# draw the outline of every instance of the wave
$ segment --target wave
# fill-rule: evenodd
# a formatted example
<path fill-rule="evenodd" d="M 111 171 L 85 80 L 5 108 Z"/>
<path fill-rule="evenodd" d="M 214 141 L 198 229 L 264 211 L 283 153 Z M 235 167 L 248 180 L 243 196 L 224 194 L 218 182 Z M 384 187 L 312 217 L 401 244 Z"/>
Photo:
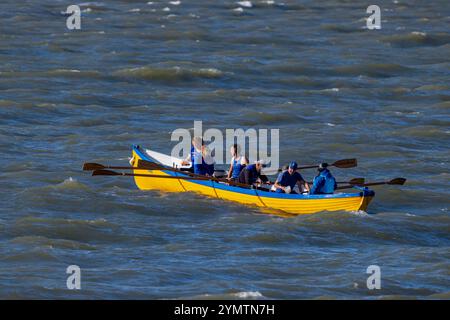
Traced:
<path fill-rule="evenodd" d="M 41 263 L 45 261 L 58 261 L 58 258 L 54 255 L 52 254 L 50 250 L 40 248 L 38 249 L 34 249 L 29 251 L 25 251 L 9 254 L 11 255 L 2 256 L 1 260 L 11 262 L 28 262 L 35 261 Z"/>
<path fill-rule="evenodd" d="M 177 67 L 178 66 L 170 68 L 163 68 L 145 67 L 121 69 L 114 72 L 112 76 L 127 79 L 148 80 L 171 81 L 189 81 L 197 79 L 216 79 L 222 77 L 223 73 L 222 71 L 214 68 L 208 68 L 192 69 Z"/>
<path fill-rule="evenodd" d="M 91 70 L 87 70 L 67 69 L 54 69 L 56 70 L 51 70 L 44 72 L 44 75 L 55 76 L 73 77 L 80 78 L 96 78 L 101 76 L 101 73 L 97 71 Z"/>
<path fill-rule="evenodd" d="M 88 70 L 66 69 L 52 69 L 54 70 L 36 71 L 25 72 L 19 71 L 0 71 L 0 75 L 3 77 L 9 77 L 13 78 L 20 77 L 31 77 L 35 76 L 42 77 L 60 77 L 83 78 L 97 78 L 101 77 L 101 73 L 97 71 L 93 70 Z"/>
<path fill-rule="evenodd" d="M 303 75 L 318 75 L 323 74 L 323 70 L 303 65 L 295 64 L 290 63 L 290 61 L 285 62 L 287 63 L 275 65 L 267 67 L 267 71 L 270 72 L 278 72 L 286 74 Z"/>
<path fill-rule="evenodd" d="M 344 66 L 340 66 L 332 68 L 322 68 L 318 67 L 316 68 L 303 65 L 286 63 L 267 67 L 267 72 L 277 72 L 285 74 L 292 74 L 298 76 L 356 76 L 381 77 L 379 78 L 391 77 L 415 71 L 413 68 L 403 66 L 398 64 L 388 63 L 358 64 Z M 299 79 L 300 83 L 306 79 Z"/>
<path fill-rule="evenodd" d="M 361 64 L 346 66 L 337 67 L 333 69 L 335 75 L 339 75 L 356 76 L 364 75 L 370 77 L 382 78 L 389 77 L 397 76 L 401 74 L 407 73 L 412 71 L 413 69 L 398 64 L 384 63 L 379 63 L 377 64 Z"/>
<path fill-rule="evenodd" d="M 413 137 L 418 138 L 431 138 L 442 139 L 446 134 L 444 128 L 440 128 L 435 126 L 436 125 L 416 125 L 418 126 L 404 128 L 393 131 L 393 134 L 395 134 L 399 136 L 404 136 L 409 138 Z"/>
<path fill-rule="evenodd" d="M 432 299 L 436 299 L 449 300 L 450 298 L 450 291 L 446 291 L 448 292 L 437 293 L 430 295 L 426 298 Z"/>
<path fill-rule="evenodd" d="M 12 239 L 11 242 L 15 244 L 27 245 L 40 247 L 57 248 L 66 249 L 87 250 L 93 250 L 97 249 L 93 246 L 83 243 L 71 240 L 61 239 L 53 239 L 42 236 L 20 236 Z"/>
<path fill-rule="evenodd" d="M 79 181 L 71 177 L 69 177 L 62 182 L 52 187 L 54 187 L 58 189 L 81 189 L 88 190 L 89 188 L 88 186 L 82 183 L 78 182 Z"/>
<path fill-rule="evenodd" d="M 117 234 L 120 226 L 111 223 L 104 219 L 88 220 L 80 220 L 57 218 L 26 217 L 17 220 L 11 229 L 11 233 L 17 238 L 28 236 L 40 237 L 52 239 L 61 239 L 60 241 L 73 241 L 85 243 L 90 241 L 113 242 L 117 242 L 126 240 L 124 236 Z M 63 242 L 66 246 L 70 243 Z M 60 242 L 59 245 L 63 244 Z"/>
<path fill-rule="evenodd" d="M 303 123 L 308 122 L 308 120 L 298 115 L 291 113 L 277 113 L 255 112 L 249 112 L 241 116 L 238 121 L 239 124 L 250 126 L 251 125 L 266 125 L 264 124 L 271 125 L 280 124 L 299 123 Z"/>
<path fill-rule="evenodd" d="M 298 77 L 294 77 L 282 78 L 278 80 L 277 81 L 283 84 L 299 86 L 299 87 L 317 89 L 324 89 L 328 88 L 330 84 L 328 83 L 329 82 L 316 80 L 307 76 L 296 76 Z"/>
<path fill-rule="evenodd" d="M 258 291 L 240 291 L 238 292 L 223 293 L 213 294 L 203 294 L 194 296 L 186 297 L 180 297 L 179 299 L 205 300 L 240 300 L 238 299 L 246 300 L 250 300 L 255 299 L 260 300 L 269 299 L 266 297 Z"/>
<path fill-rule="evenodd" d="M 102 2 L 86 2 L 78 4 L 81 8 L 83 13 L 90 12 L 102 12 L 107 11 L 112 9 L 109 6 Z"/>
<path fill-rule="evenodd" d="M 74 191 L 75 190 L 82 190 L 89 191 L 90 187 L 80 182 L 76 179 L 70 177 L 57 184 L 49 184 L 42 186 L 31 187 L 24 189 L 25 192 L 29 192 L 33 194 L 38 194 L 43 195 L 51 191 L 58 190 L 56 191 L 70 190 Z M 25 177 L 33 173 L 26 165 L 21 168 L 22 167 L 13 167 L 11 172 L 17 172 L 21 174 L 14 177 L 22 175 Z"/>
<path fill-rule="evenodd" d="M 432 85 L 431 84 L 429 85 L 423 85 L 419 87 L 412 89 L 415 91 L 445 91 L 450 89 L 450 87 L 446 85 L 440 85 L 436 84 Z"/>
<path fill-rule="evenodd" d="M 430 46 L 441 46 L 450 43 L 450 33 L 441 33 L 429 34 L 422 32 L 412 32 L 408 34 L 396 35 L 387 36 L 382 38 L 381 37 L 381 41 L 392 45 L 398 47 L 409 48 L 407 47 Z"/>
<path fill-rule="evenodd" d="M 332 24 L 325 24 L 320 27 L 325 30 L 333 31 L 341 33 L 349 33 L 362 32 L 366 31 L 362 28 L 357 26 L 346 25 Z"/>

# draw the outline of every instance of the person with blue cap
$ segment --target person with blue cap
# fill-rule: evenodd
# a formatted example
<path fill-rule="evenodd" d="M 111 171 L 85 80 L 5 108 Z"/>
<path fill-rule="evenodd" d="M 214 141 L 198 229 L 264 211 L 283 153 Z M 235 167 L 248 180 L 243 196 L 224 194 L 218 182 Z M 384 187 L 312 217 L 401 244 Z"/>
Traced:
<path fill-rule="evenodd" d="M 321 163 L 318 168 L 318 170 L 319 174 L 314 178 L 313 183 L 310 194 L 333 194 L 337 186 L 336 180 L 335 179 L 332 175 L 330 171 L 327 169 L 328 165 L 327 163 Z"/>
<path fill-rule="evenodd" d="M 302 189 L 308 192 L 310 191 L 309 185 L 305 181 L 300 173 L 296 171 L 299 165 L 293 160 L 289 165 L 286 171 L 280 173 L 274 185 L 275 191 L 279 193 L 298 193 L 294 189 L 297 185 L 301 193 Z"/>

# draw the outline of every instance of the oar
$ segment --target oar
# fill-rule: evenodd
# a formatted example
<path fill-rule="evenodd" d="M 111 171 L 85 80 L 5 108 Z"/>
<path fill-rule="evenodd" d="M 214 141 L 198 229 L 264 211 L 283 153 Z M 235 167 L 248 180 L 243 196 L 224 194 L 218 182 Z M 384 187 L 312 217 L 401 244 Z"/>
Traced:
<path fill-rule="evenodd" d="M 351 179 L 352 180 L 345 182 L 347 181 L 338 181 L 337 184 L 347 184 L 345 183 L 352 185 L 360 185 L 365 183 L 365 179 L 363 178 L 355 178 Z"/>
<path fill-rule="evenodd" d="M 356 167 L 357 165 L 357 160 L 354 158 L 350 158 L 352 159 L 344 159 L 336 161 L 332 164 L 328 165 L 329 166 L 334 166 L 338 168 L 349 168 Z M 318 165 L 306 165 L 304 166 L 299 166 L 298 169 L 304 169 L 317 168 L 320 166 Z M 279 168 L 277 172 L 278 173 L 282 172 L 283 170 L 283 168 Z"/>
<path fill-rule="evenodd" d="M 406 181 L 406 179 L 404 178 L 396 178 L 389 181 L 378 182 L 366 183 L 357 185 L 363 187 L 367 186 L 384 185 L 403 185 Z M 351 188 L 355 185 L 349 185 L 347 186 L 341 186 L 336 189 L 344 189 Z"/>
<path fill-rule="evenodd" d="M 115 176 L 140 176 L 144 177 L 161 178 L 174 179 L 195 180 L 211 180 L 210 178 L 206 177 L 190 177 L 168 176 L 164 175 L 146 174 L 139 174 L 120 172 L 113 171 L 111 170 L 100 169 L 92 171 L 92 176 L 102 175 Z"/>
<path fill-rule="evenodd" d="M 83 170 L 88 171 L 98 170 L 105 169 L 121 169 L 125 170 L 140 169 L 135 167 L 111 166 L 106 166 L 101 164 L 95 163 L 84 163 L 83 166 Z"/>
<path fill-rule="evenodd" d="M 227 180 L 215 178 L 216 177 L 207 177 L 184 171 L 179 170 L 174 168 L 166 167 L 157 164 L 152 162 L 139 159 L 137 167 L 112 166 L 106 166 L 101 164 L 95 163 L 85 163 L 83 166 L 83 170 L 90 171 L 96 170 L 111 169 L 136 170 L 164 170 L 169 171 L 176 172 L 188 175 L 192 177 L 197 177 L 202 179 L 199 180 L 211 180 L 215 181 L 228 183 L 236 186 L 245 187 L 249 187 L 248 185 L 235 182 L 231 182 Z M 115 174 L 108 174 L 111 175 L 123 175 L 120 172 Z M 98 173 L 94 175 L 99 175 L 102 173 Z M 109 175 L 105 173 L 104 175 Z M 123 174 L 124 175 L 128 174 Z"/>
<path fill-rule="evenodd" d="M 337 181 L 337 184 L 344 184 L 359 185 L 364 184 L 365 180 L 365 178 L 354 178 L 349 181 Z M 311 181 L 306 182 L 309 184 L 313 184 L 315 182 Z"/>
<path fill-rule="evenodd" d="M 102 175 L 113 176 L 136 176 L 140 177 L 159 178 L 175 179 L 190 180 L 196 180 L 209 181 L 222 182 L 227 183 L 231 185 L 236 186 L 247 188 L 250 188 L 250 186 L 245 184 L 225 180 L 225 181 L 220 180 L 214 177 L 203 176 L 199 175 L 195 177 L 168 176 L 164 175 L 146 174 L 142 174 L 128 173 L 112 171 L 112 170 L 99 169 L 92 172 L 92 176 Z"/>
<path fill-rule="evenodd" d="M 344 159 L 333 162 L 335 163 L 329 164 L 329 166 L 333 166 L 339 168 L 349 168 L 356 167 L 357 165 L 357 160 L 354 158 L 350 158 L 352 159 Z M 318 165 L 308 165 L 306 166 L 299 166 L 298 169 L 303 169 L 316 168 L 320 166 Z"/>

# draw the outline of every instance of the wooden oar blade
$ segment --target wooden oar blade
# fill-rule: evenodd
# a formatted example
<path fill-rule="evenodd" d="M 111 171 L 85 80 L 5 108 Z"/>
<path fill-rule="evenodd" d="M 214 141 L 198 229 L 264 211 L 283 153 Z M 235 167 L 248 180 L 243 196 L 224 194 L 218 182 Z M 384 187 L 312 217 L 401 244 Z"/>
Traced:
<path fill-rule="evenodd" d="M 357 160 L 354 158 L 350 159 L 346 159 L 338 160 L 331 165 L 339 168 L 349 168 L 356 167 L 357 165 Z"/>
<path fill-rule="evenodd" d="M 91 171 L 96 170 L 103 169 L 106 167 L 102 165 L 97 163 L 84 163 L 83 166 L 83 170 L 87 171 Z"/>
<path fill-rule="evenodd" d="M 404 178 L 397 178 L 393 179 L 391 181 L 387 182 L 387 184 L 392 185 L 403 185 L 406 181 L 406 179 Z"/>
<path fill-rule="evenodd" d="M 95 170 L 92 172 L 92 176 L 102 175 L 113 176 L 121 175 L 122 174 L 114 171 L 109 170 L 99 169 L 100 170 Z"/>

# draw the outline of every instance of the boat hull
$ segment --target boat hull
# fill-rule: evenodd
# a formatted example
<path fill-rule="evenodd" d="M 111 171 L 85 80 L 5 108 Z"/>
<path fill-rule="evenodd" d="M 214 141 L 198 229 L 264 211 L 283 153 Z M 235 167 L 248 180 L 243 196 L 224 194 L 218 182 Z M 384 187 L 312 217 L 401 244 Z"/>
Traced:
<path fill-rule="evenodd" d="M 253 189 L 247 189 L 211 181 L 198 181 L 178 179 L 154 178 L 138 176 L 134 176 L 135 182 L 138 188 L 142 190 L 158 190 L 168 192 L 195 192 L 210 197 L 218 198 L 224 200 L 236 202 L 247 205 L 251 205 L 272 210 L 280 210 L 287 213 L 296 215 L 303 214 L 311 214 L 324 211 L 351 211 L 366 210 L 375 193 L 366 189 L 359 192 L 351 193 L 341 193 L 329 195 L 305 195 L 283 194 Z M 132 157 L 132 164 L 135 168 L 139 159 L 155 162 L 147 153 L 137 146 L 133 146 Z M 136 169 L 133 173 L 164 175 L 186 177 L 187 175 L 171 171 L 157 170 L 146 170 Z"/>

